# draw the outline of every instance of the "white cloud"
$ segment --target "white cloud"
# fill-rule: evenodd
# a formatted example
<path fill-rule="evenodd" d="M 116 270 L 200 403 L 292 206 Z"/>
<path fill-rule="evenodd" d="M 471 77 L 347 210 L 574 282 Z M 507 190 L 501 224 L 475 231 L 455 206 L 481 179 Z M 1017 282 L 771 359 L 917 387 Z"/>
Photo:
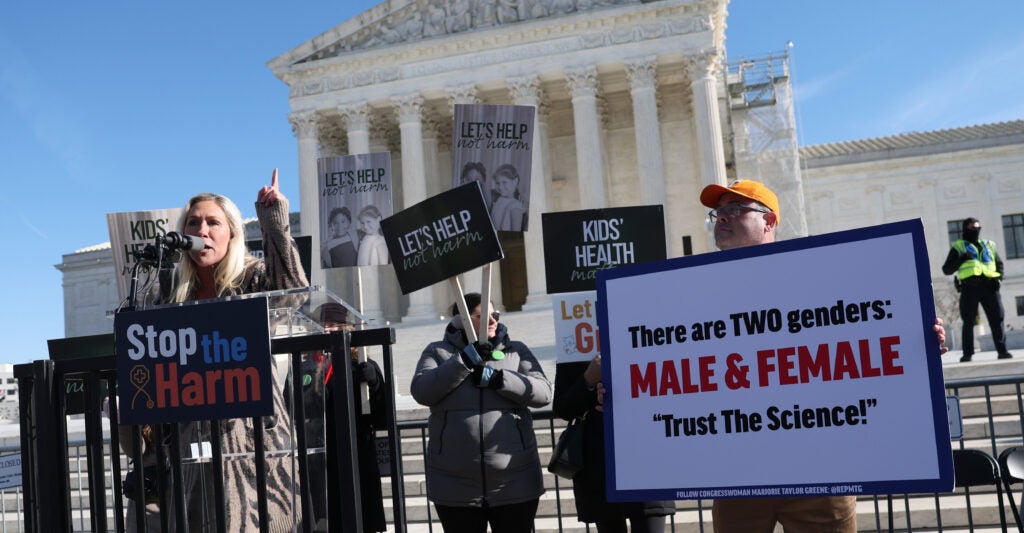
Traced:
<path fill-rule="evenodd" d="M 817 77 L 806 82 L 795 78 L 799 74 L 794 70 L 794 76 L 793 90 L 797 105 L 804 104 L 822 94 L 826 94 L 835 86 L 844 82 L 845 79 L 849 78 L 856 68 L 855 64 L 851 63 L 841 68 Z"/>
<path fill-rule="evenodd" d="M 0 204 L 3 208 L 5 222 L 9 222 L 15 218 L 29 230 L 43 240 L 49 240 L 48 235 L 38 226 L 21 210 L 19 206 L 24 204 L 12 200 L 6 196 L 0 196 Z M 23 232 L 16 231 L 17 237 L 14 237 L 20 241 L 24 236 Z M 40 215 L 45 214 L 41 211 L 37 211 Z M 7 227 L 7 223 L 3 226 Z"/>
<path fill-rule="evenodd" d="M 18 215 L 24 225 L 43 240 L 48 240 L 49 238 L 47 234 L 43 231 L 24 215 L 24 213 L 19 212 Z"/>

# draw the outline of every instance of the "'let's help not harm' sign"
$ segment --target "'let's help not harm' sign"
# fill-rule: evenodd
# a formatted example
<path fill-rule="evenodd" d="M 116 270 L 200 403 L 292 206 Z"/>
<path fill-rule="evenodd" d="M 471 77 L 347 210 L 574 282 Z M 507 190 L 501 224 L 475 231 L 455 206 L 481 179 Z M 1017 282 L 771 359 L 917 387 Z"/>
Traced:
<path fill-rule="evenodd" d="M 609 501 L 750 497 L 943 492 L 953 487 L 952 461 L 938 342 L 932 328 L 935 318 L 923 228 L 918 220 L 601 271 L 598 275 L 598 318 L 603 356 L 603 378 L 609 389 L 605 407 Z"/>
<path fill-rule="evenodd" d="M 473 181 L 425 200 L 382 221 L 381 226 L 402 293 L 408 294 L 472 269 L 503 258 L 504 254 L 485 205 L 480 183 Z"/>

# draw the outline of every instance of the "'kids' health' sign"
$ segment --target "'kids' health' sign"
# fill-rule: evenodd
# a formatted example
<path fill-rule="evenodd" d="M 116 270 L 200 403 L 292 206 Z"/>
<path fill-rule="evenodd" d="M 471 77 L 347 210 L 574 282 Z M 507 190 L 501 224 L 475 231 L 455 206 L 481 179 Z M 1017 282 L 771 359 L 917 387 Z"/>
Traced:
<path fill-rule="evenodd" d="M 124 300 L 129 296 L 130 286 L 130 269 L 137 262 L 132 252 L 143 250 L 145 246 L 154 244 L 156 238 L 165 236 L 168 232 L 179 231 L 180 219 L 185 215 L 185 208 L 180 207 L 142 211 L 111 213 L 106 214 L 117 280 L 118 296 L 119 300 Z"/>
<path fill-rule="evenodd" d="M 666 259 L 666 249 L 663 210 L 662 205 L 653 205 L 546 213 L 542 213 L 542 225 L 547 288 L 548 294 L 595 290 L 598 270 L 626 265 Z"/>
<path fill-rule="evenodd" d="M 243 299 L 119 313 L 115 316 L 115 330 L 120 422 L 127 425 L 232 418 L 242 418 L 273 415 L 273 407 L 267 298 Z"/>
<path fill-rule="evenodd" d="M 598 317 L 601 335 L 603 379 L 608 389 L 605 408 L 609 499 L 616 501 L 746 497 L 941 492 L 953 489 L 953 471 L 939 348 L 933 328 L 935 318 L 923 226 L 916 220 L 603 271 L 598 275 Z M 883 276 L 870 262 L 884 256 L 888 266 Z"/>

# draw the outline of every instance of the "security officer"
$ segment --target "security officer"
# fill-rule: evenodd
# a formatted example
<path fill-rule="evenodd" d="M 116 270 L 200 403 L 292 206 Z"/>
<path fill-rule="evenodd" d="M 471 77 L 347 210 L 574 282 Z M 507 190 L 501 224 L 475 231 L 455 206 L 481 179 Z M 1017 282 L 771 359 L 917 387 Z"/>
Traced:
<path fill-rule="evenodd" d="M 963 321 L 962 340 L 963 353 L 960 362 L 971 361 L 974 347 L 973 328 L 978 316 L 978 303 L 983 307 L 992 333 L 992 337 L 999 359 L 1012 358 L 1011 354 L 1007 351 L 1004 326 L 1004 308 L 999 294 L 1003 265 L 993 241 L 979 239 L 981 224 L 976 218 L 968 218 L 963 221 L 962 231 L 963 239 L 955 241 L 942 267 L 944 274 L 949 275 L 955 272 L 960 286 L 960 296 L 959 309 Z"/>

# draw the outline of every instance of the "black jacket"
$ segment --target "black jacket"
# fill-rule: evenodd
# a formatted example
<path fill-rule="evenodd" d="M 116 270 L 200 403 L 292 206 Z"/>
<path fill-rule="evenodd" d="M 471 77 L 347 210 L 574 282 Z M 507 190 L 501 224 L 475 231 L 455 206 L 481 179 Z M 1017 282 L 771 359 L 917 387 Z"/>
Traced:
<path fill-rule="evenodd" d="M 605 496 L 605 455 L 603 414 L 595 410 L 596 402 L 596 392 L 588 391 L 583 375 L 590 362 L 557 363 L 553 408 L 554 413 L 567 421 L 587 413 L 583 424 L 584 446 L 584 468 L 573 478 L 573 488 L 578 519 L 582 522 L 593 522 L 624 518 L 627 511 L 636 506 L 642 506 L 646 516 L 663 516 L 675 513 L 675 501 L 660 501 L 625 503 L 607 503 Z"/>

